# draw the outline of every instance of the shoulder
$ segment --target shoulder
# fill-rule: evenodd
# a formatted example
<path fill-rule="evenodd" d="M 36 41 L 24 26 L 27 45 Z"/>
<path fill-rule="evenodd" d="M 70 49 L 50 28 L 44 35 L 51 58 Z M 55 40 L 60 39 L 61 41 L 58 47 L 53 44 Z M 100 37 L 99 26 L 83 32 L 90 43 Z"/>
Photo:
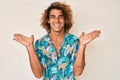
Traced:
<path fill-rule="evenodd" d="M 47 34 L 45 35 L 39 39 L 38 39 L 35 41 L 35 45 L 37 45 L 41 46 L 45 44 L 47 41 L 48 43 L 50 39 L 49 38 L 49 34 Z"/>
<path fill-rule="evenodd" d="M 75 35 L 68 33 L 67 33 L 65 38 L 68 40 L 79 40 L 79 38 Z"/>
<path fill-rule="evenodd" d="M 73 45 L 76 41 L 78 43 L 79 42 L 79 38 L 76 36 L 72 34 L 68 33 L 67 33 L 65 37 L 65 40 L 68 44 Z"/>

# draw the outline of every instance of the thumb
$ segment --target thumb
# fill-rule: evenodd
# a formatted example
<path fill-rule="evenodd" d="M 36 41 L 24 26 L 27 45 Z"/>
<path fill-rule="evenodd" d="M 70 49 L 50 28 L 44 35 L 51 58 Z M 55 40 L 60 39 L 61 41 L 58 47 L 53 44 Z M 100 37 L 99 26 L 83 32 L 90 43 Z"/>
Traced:
<path fill-rule="evenodd" d="M 31 35 L 32 38 L 34 38 L 34 35 Z"/>
<path fill-rule="evenodd" d="M 85 34 L 83 31 L 80 36 L 81 39 Z"/>
<path fill-rule="evenodd" d="M 81 36 L 85 35 L 84 31 L 83 33 L 82 31 Z"/>

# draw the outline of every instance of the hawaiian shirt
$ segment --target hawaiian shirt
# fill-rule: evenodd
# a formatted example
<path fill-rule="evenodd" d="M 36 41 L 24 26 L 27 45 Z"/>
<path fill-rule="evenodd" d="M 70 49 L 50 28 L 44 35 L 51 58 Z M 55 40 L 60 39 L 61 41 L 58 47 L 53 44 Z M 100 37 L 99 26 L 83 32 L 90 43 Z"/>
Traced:
<path fill-rule="evenodd" d="M 38 40 L 36 40 L 35 45 L 35 49 L 40 62 L 44 70 L 43 73 L 43 80 L 75 80 L 75 78 L 73 66 L 76 59 L 76 55 L 79 47 L 79 38 L 74 35 L 67 33 L 66 32 L 64 39 L 62 43 L 59 51 L 58 56 L 57 56 L 55 47 L 54 46 L 52 43 L 51 39 L 50 38 L 49 34 L 47 34 L 40 39 Z"/>

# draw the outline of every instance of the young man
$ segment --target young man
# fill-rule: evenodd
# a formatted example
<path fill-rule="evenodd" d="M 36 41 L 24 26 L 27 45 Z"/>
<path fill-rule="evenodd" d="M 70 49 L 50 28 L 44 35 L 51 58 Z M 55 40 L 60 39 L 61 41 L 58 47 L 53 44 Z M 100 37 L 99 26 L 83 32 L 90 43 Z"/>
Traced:
<path fill-rule="evenodd" d="M 34 42 L 34 38 L 33 36 L 29 37 L 27 37 L 21 34 L 15 34 L 13 39 L 19 42 L 25 46 L 28 52 L 30 63 L 31 68 L 35 76 L 35 77 L 40 78 L 43 76 L 43 80 L 75 80 L 75 75 L 80 75 L 83 71 L 85 64 L 85 51 L 86 45 L 94 39 L 98 37 L 100 33 L 100 31 L 98 30 L 93 31 L 85 35 L 84 32 L 83 32 L 79 38 L 74 35 L 70 34 L 69 31 L 72 26 L 73 23 L 72 18 L 72 12 L 70 6 L 66 4 L 58 2 L 54 2 L 46 9 L 42 17 L 41 21 L 41 25 L 47 30 L 48 34 L 47 34 L 40 39 L 39 39 L 35 41 L 35 45 L 33 44 Z"/>

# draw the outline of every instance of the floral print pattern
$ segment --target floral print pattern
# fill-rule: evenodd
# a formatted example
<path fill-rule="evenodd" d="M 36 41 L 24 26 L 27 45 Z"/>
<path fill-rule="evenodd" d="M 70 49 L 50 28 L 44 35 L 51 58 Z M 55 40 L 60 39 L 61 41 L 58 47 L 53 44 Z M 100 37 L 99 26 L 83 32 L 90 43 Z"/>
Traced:
<path fill-rule="evenodd" d="M 67 33 L 66 34 L 62 43 L 61 47 L 59 51 L 58 56 L 56 54 L 56 50 L 50 38 L 49 34 L 47 34 L 40 39 L 38 40 L 36 40 L 35 45 L 35 49 L 40 62 L 44 70 L 44 75 L 42 76 L 44 76 L 43 80 L 75 80 L 74 72 L 73 67 L 76 57 L 76 54 L 78 50 L 79 46 L 79 38 L 74 35 Z"/>

